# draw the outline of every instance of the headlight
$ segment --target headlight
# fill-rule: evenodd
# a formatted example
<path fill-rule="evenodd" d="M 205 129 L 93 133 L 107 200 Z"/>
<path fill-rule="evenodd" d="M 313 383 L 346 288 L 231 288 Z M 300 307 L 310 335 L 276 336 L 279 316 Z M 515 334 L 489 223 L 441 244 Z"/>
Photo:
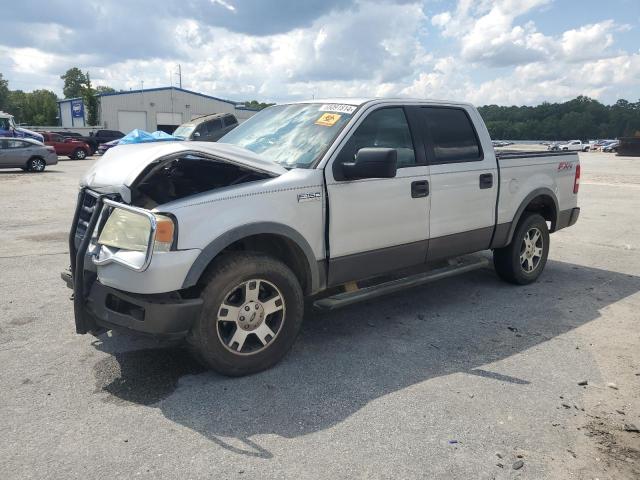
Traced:
<path fill-rule="evenodd" d="M 161 215 L 153 214 L 156 224 L 155 238 L 151 238 L 152 225 L 150 218 L 144 215 L 115 207 L 112 211 L 106 222 L 98 239 L 98 243 L 103 245 L 125 250 L 146 252 L 150 242 L 154 242 L 154 251 L 169 251 L 173 242 L 175 226 L 171 218 Z"/>

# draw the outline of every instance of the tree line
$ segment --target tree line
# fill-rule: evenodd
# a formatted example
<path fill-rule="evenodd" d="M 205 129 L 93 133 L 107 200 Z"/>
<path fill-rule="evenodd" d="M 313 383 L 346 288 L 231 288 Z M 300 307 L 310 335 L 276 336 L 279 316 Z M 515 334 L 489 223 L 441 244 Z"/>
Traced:
<path fill-rule="evenodd" d="M 11 90 L 7 81 L 0 72 L 0 111 L 5 111 L 13 115 L 17 123 L 38 126 L 52 126 L 58 124 L 58 97 L 55 92 L 45 89 L 38 89 L 31 92 L 26 92 L 22 90 Z M 75 67 L 66 71 L 60 78 L 64 81 L 63 90 L 64 98 L 82 98 L 87 112 L 87 123 L 91 126 L 98 125 L 99 121 L 97 94 L 115 92 L 116 90 L 107 86 L 98 86 L 94 88 L 91 81 L 89 72 L 83 72 Z"/>
<path fill-rule="evenodd" d="M 564 103 L 551 103 L 545 102 L 536 106 L 507 106 L 489 105 L 478 108 L 493 139 L 514 140 L 528 140 L 613 139 L 626 136 L 640 135 L 640 101 L 634 103 L 621 99 L 612 105 L 604 105 L 598 101 L 585 96 L 580 96 Z"/>
<path fill-rule="evenodd" d="M 615 138 L 626 136 L 640 135 L 640 101 L 634 103 L 621 99 L 612 105 L 606 105 L 583 95 L 574 99 L 563 103 L 551 103 L 545 102 L 536 106 L 506 106 L 490 105 L 479 107 L 480 113 L 486 123 L 492 138 L 508 140 L 554 140 Z M 52 90 L 40 89 L 29 92 L 10 89 L 7 81 L 0 72 L 0 110 L 13 114 L 17 123 L 40 126 L 54 125 L 58 123 L 57 95 Z M 117 92 L 109 86 L 93 86 L 89 72 L 82 72 L 77 66 L 67 70 L 62 76 L 64 98 L 82 98 L 87 112 L 87 123 L 92 126 L 99 124 L 98 103 L 98 94 Z M 245 103 L 247 107 L 262 109 L 273 104 L 252 100 Z"/>

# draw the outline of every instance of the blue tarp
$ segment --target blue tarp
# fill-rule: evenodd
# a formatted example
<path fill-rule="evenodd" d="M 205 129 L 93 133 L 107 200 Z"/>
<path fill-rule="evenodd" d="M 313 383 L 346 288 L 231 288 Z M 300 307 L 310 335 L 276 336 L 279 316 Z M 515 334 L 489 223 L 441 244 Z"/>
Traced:
<path fill-rule="evenodd" d="M 120 139 L 118 143 L 119 145 L 140 143 L 162 141 L 177 141 L 182 139 L 173 136 L 161 131 L 156 131 L 152 133 L 147 132 L 139 129 L 135 129 Z"/>

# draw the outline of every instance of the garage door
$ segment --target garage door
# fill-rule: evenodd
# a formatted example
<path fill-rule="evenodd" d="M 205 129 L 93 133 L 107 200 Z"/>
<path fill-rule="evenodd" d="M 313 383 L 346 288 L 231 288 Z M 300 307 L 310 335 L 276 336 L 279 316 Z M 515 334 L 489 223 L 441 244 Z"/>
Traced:
<path fill-rule="evenodd" d="M 182 113 L 165 113 L 159 112 L 156 114 L 157 120 L 156 124 L 161 125 L 174 125 L 178 126 L 178 125 L 182 124 Z"/>
<path fill-rule="evenodd" d="M 130 132 L 135 129 L 147 130 L 147 113 L 138 111 L 118 111 L 118 130 L 119 130 L 126 134 Z"/>

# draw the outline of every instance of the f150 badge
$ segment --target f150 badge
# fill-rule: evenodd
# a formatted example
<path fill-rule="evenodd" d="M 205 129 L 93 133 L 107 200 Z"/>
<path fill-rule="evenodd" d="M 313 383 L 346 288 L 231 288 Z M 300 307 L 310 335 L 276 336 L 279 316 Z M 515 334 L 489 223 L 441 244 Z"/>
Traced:
<path fill-rule="evenodd" d="M 321 192 L 313 192 L 309 193 L 302 193 L 297 195 L 297 198 L 298 202 L 304 202 L 316 200 L 320 200 L 321 198 Z"/>

